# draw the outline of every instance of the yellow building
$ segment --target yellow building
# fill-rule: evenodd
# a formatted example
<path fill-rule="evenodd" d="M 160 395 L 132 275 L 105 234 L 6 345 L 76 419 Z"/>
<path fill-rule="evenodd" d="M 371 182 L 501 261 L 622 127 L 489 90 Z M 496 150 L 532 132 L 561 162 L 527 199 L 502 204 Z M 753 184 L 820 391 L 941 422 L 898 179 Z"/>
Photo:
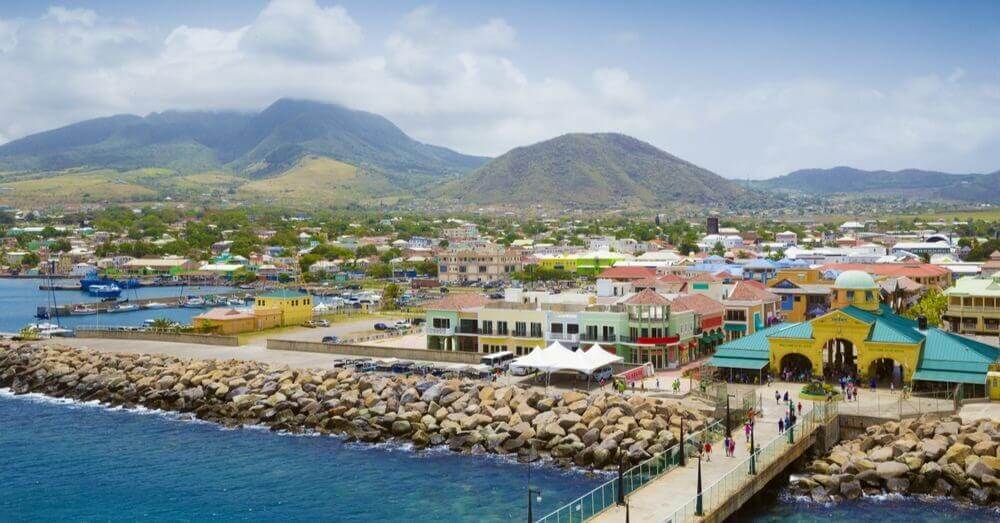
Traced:
<path fill-rule="evenodd" d="M 788 371 L 795 380 L 813 377 L 835 378 L 841 375 L 857 376 L 866 383 L 873 378 L 884 384 L 891 381 L 899 385 L 915 382 L 948 387 L 961 384 L 974 386 L 969 394 L 986 394 L 988 367 L 997 363 L 1000 352 L 998 348 L 928 326 L 925 320 L 913 320 L 896 315 L 889 307 L 881 303 L 879 289 L 871 276 L 864 272 L 849 270 L 840 274 L 833 286 L 833 310 L 809 321 L 776 325 L 720 346 L 709 365 L 732 371 L 761 372 L 766 366 L 774 376 Z"/>
<path fill-rule="evenodd" d="M 257 331 L 278 326 L 281 322 L 281 312 L 275 309 L 263 309 L 253 312 L 239 311 L 235 309 L 216 308 L 192 318 L 192 323 L 196 331 L 224 335 L 229 335 Z"/>
<path fill-rule="evenodd" d="M 832 282 L 823 279 L 819 269 L 799 268 L 779 270 L 776 274 L 767 284 L 768 290 L 780 297 L 779 308 L 785 320 L 791 322 L 801 322 L 824 314 L 829 310 L 831 303 L 831 290 Z"/>
<path fill-rule="evenodd" d="M 288 290 L 278 290 L 269 293 L 258 295 L 255 302 L 254 310 L 255 314 L 259 312 L 265 314 L 269 311 L 280 311 L 280 326 L 300 325 L 312 319 L 313 315 L 313 306 L 311 296 L 307 293 Z"/>

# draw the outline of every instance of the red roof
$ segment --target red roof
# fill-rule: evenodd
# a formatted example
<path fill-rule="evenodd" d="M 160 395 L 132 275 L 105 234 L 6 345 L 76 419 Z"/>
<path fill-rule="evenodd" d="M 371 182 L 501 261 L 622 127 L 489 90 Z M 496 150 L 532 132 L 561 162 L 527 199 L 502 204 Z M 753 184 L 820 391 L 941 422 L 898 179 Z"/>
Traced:
<path fill-rule="evenodd" d="M 821 271 L 832 269 L 839 271 L 856 270 L 879 276 L 888 276 L 895 277 L 906 276 L 911 278 L 918 277 L 926 277 L 945 276 L 949 274 L 949 270 L 947 268 L 926 263 L 910 263 L 892 264 L 888 263 L 884 264 L 878 263 L 867 264 L 861 263 L 836 263 L 832 264 L 827 264 L 820 267 Z"/>
<path fill-rule="evenodd" d="M 630 305 L 669 305 L 670 301 L 654 291 L 650 289 L 646 289 L 638 293 L 627 299 L 624 303 Z"/>
<path fill-rule="evenodd" d="M 697 293 L 677 297 L 673 300 L 671 309 L 675 311 L 681 312 L 689 310 L 693 311 L 703 316 L 722 315 L 725 309 L 722 303 L 702 293 Z"/>
<path fill-rule="evenodd" d="M 486 295 L 471 293 L 453 293 L 445 297 L 425 304 L 424 310 L 442 310 L 457 311 L 479 307 L 483 306 L 491 300 Z"/>
<path fill-rule="evenodd" d="M 734 301 L 754 301 L 771 302 L 779 300 L 778 296 L 766 290 L 762 283 L 750 280 L 744 280 L 737 283 L 727 299 Z"/>
<path fill-rule="evenodd" d="M 617 280 L 635 280 L 654 277 L 656 276 L 656 270 L 648 267 L 611 267 L 604 270 L 597 278 Z"/>

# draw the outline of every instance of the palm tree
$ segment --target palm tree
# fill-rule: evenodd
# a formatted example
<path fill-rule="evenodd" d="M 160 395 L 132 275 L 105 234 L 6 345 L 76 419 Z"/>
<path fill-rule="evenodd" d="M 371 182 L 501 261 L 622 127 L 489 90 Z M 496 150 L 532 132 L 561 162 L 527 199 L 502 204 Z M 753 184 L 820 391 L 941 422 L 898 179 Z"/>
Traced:
<path fill-rule="evenodd" d="M 150 328 L 156 330 L 173 330 L 177 328 L 177 324 L 173 321 L 164 317 L 160 317 L 153 320 L 150 325 Z"/>

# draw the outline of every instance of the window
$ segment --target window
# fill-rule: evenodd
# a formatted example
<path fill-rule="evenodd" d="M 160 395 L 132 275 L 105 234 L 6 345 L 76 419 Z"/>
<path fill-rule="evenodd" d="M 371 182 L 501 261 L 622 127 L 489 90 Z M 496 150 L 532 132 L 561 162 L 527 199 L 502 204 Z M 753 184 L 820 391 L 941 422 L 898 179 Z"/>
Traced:
<path fill-rule="evenodd" d="M 441 328 L 445 329 L 450 328 L 450 319 L 446 318 L 434 318 L 432 322 L 434 328 Z"/>
<path fill-rule="evenodd" d="M 590 340 L 596 340 L 598 335 L 598 330 L 597 326 L 589 325 L 586 328 L 586 338 Z"/>
<path fill-rule="evenodd" d="M 488 320 L 484 320 L 483 322 L 482 320 L 482 333 L 485 334 L 492 334 L 493 332 L 493 321 Z"/>
<path fill-rule="evenodd" d="M 578 334 L 579 332 L 579 325 L 577 324 L 568 324 L 567 323 L 566 328 L 567 333 L 572 335 L 574 334 Z"/>
<path fill-rule="evenodd" d="M 508 335 L 508 325 L 506 321 L 498 321 L 497 324 L 497 334 L 502 335 Z"/>
<path fill-rule="evenodd" d="M 846 290 L 847 299 L 853 301 L 854 297 L 854 291 L 852 290 L 848 290 L 847 292 Z"/>
<path fill-rule="evenodd" d="M 542 337 L 542 327 L 541 323 L 531 322 L 531 337 L 537 338 Z"/>
<path fill-rule="evenodd" d="M 553 334 L 562 334 L 563 330 L 563 324 L 559 323 L 552 323 L 550 326 L 550 332 Z"/>
<path fill-rule="evenodd" d="M 513 335 L 517 337 L 525 337 L 527 333 L 527 328 L 525 322 L 515 322 L 514 332 Z"/>

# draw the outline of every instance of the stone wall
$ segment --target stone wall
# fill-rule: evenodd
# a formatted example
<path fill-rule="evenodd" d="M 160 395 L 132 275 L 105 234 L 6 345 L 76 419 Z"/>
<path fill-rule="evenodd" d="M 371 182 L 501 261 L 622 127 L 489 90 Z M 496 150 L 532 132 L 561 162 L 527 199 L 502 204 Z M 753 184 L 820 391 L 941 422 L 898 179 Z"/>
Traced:
<path fill-rule="evenodd" d="M 111 330 L 79 328 L 74 331 L 77 338 L 85 338 L 120 339 L 134 340 L 155 341 L 178 343 L 185 343 L 232 347 L 239 346 L 238 337 L 234 335 L 220 335 L 189 333 L 179 333 L 133 330 Z"/>
<path fill-rule="evenodd" d="M 379 358 L 395 358 L 407 360 L 429 361 L 449 363 L 468 364 L 478 364 L 484 354 L 477 353 L 445 351 L 348 344 L 336 344 L 290 340 L 274 339 L 267 339 L 267 346 L 268 350 L 281 350 L 366 357 Z"/>

